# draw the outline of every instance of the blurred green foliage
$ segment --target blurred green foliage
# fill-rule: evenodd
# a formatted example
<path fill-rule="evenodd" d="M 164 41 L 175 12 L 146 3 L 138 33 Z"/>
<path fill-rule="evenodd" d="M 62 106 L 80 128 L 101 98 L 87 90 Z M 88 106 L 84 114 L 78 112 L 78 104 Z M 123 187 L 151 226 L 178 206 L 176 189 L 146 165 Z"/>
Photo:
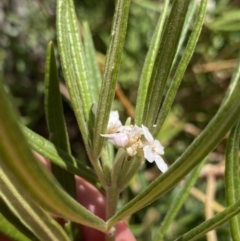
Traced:
<path fill-rule="evenodd" d="M 165 158 L 171 164 L 186 148 L 202 128 L 206 125 L 215 113 L 221 103 L 239 54 L 240 44 L 240 2 L 236 0 L 209 0 L 209 6 L 205 24 L 194 54 L 187 70 L 175 101 L 173 109 L 162 131 L 161 140 L 167 145 Z M 43 107 L 43 89 L 45 54 L 48 41 L 53 40 L 56 44 L 56 33 L 55 14 L 56 2 L 52 0 L 1 0 L 0 5 L 0 71 L 3 78 L 14 98 L 15 103 L 21 114 L 23 123 L 30 125 L 34 129 L 42 135 L 46 135 L 46 126 Z M 139 77 L 152 35 L 162 8 L 163 1 L 153 0 L 132 0 L 126 42 L 119 79 L 119 84 L 130 103 L 135 107 Z M 113 15 L 115 0 L 74 0 L 79 21 L 87 20 L 90 25 L 101 69 L 106 52 Z M 157 227 L 166 212 L 176 190 L 173 190 L 157 201 L 134 215 L 131 219 L 130 224 L 138 240 L 146 240 L 149 230 L 143 228 L 146 223 L 151 222 Z M 193 197 L 189 197 L 170 230 L 165 240 L 173 240 L 180 234 L 192 228 L 204 220 L 204 206 Z M 66 101 L 64 108 L 68 129 L 75 154 L 83 153 L 83 149 L 74 116 Z M 123 202 L 130 200 L 135 194 L 133 186 L 137 183 L 140 189 L 148 184 L 151 179 L 145 180 L 146 172 L 142 169 L 131 187 L 122 194 Z M 223 195 L 224 189 L 221 175 L 216 194 L 216 200 L 224 205 Z M 224 225 L 218 231 L 219 240 L 228 240 L 229 235 L 228 226 Z M 119 109 L 123 121 L 128 116 L 126 110 L 117 99 L 115 107 Z M 206 187 L 203 177 L 196 186 L 204 192 Z M 224 141 L 215 151 L 221 156 L 223 152 Z M 214 163 L 220 161 L 214 157 L 210 160 Z M 60 80 L 64 81 L 60 71 Z M 149 217 L 156 217 L 149 221 Z"/>

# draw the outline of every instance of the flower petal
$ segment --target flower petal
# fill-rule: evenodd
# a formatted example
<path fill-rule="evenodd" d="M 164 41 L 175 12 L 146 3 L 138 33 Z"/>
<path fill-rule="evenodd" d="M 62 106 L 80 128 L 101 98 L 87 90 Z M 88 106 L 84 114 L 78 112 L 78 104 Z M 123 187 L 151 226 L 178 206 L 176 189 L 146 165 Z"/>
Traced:
<path fill-rule="evenodd" d="M 112 134 L 100 134 L 101 136 L 107 138 L 108 142 L 109 142 L 115 145 L 114 137 L 118 134 L 116 133 Z"/>
<path fill-rule="evenodd" d="M 120 122 L 119 118 L 119 114 L 118 111 L 111 111 L 110 114 L 107 128 L 107 132 L 110 133 L 114 131 L 118 131 L 116 130 L 122 126 L 121 120 Z"/>
<path fill-rule="evenodd" d="M 124 147 L 128 144 L 130 140 L 128 135 L 125 133 L 117 133 L 114 138 L 114 144 L 120 147 Z"/>
<path fill-rule="evenodd" d="M 116 133 L 112 134 L 99 134 L 103 137 L 107 138 L 109 142 L 120 147 L 124 147 L 128 144 L 130 139 L 129 140 L 129 136 L 125 133 Z"/>
<path fill-rule="evenodd" d="M 142 134 L 142 128 L 141 128 L 136 125 L 132 128 L 130 135 L 131 134 L 133 136 L 138 136 L 138 135 Z"/>
<path fill-rule="evenodd" d="M 163 155 L 164 153 L 164 147 L 162 146 L 158 140 L 154 140 L 153 146 L 154 146 L 156 154 Z"/>
<path fill-rule="evenodd" d="M 157 155 L 156 154 L 155 160 L 156 164 L 158 167 L 163 173 L 167 171 L 168 170 L 168 166 L 167 165 L 164 161 L 161 156 Z"/>
<path fill-rule="evenodd" d="M 148 145 L 147 145 L 143 147 L 144 155 L 144 156 L 151 164 L 155 159 L 155 155 L 152 151 L 151 147 Z"/>
<path fill-rule="evenodd" d="M 150 143 L 154 141 L 154 139 L 150 132 L 149 132 L 148 128 L 143 125 L 142 124 L 142 129 L 144 136 L 149 143 L 150 141 Z"/>
<path fill-rule="evenodd" d="M 112 134 L 99 134 L 103 137 L 108 138 L 114 138 L 116 134 L 117 136 L 117 133 L 116 133 Z"/>
<path fill-rule="evenodd" d="M 110 122 L 114 122 L 118 120 L 119 120 L 119 115 L 118 111 L 111 111 L 110 114 L 109 118 L 109 122 L 112 121 Z"/>

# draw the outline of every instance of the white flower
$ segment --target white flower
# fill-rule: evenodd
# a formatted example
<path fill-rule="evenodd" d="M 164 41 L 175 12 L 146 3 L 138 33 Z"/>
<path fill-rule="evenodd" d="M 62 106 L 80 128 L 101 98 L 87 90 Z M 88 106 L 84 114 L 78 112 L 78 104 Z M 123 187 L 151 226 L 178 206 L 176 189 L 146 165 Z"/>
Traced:
<path fill-rule="evenodd" d="M 123 126 L 120 128 L 120 132 L 123 132 L 128 134 L 130 139 L 133 141 L 137 140 L 138 139 L 139 139 L 142 134 L 142 128 L 141 128 L 136 125 L 132 126 L 134 125 L 125 125 L 127 126 Z"/>
<path fill-rule="evenodd" d="M 116 133 L 110 134 L 101 134 L 101 136 L 107 138 L 109 142 L 120 147 L 125 147 L 129 142 L 129 138 L 128 134 L 120 132 Z"/>
<path fill-rule="evenodd" d="M 122 124 L 120 120 L 119 119 L 119 115 L 118 111 L 111 111 L 110 113 L 107 129 L 107 133 L 115 133 L 119 130 L 118 129 L 122 127 Z"/>
<path fill-rule="evenodd" d="M 119 119 L 119 115 L 118 111 L 111 111 L 110 114 L 107 129 L 107 134 L 101 134 L 101 136 L 107 138 L 110 143 L 123 147 L 128 144 L 129 140 L 128 139 L 128 135 L 124 133 L 121 133 L 122 124 L 120 120 Z"/>
<path fill-rule="evenodd" d="M 158 140 L 154 140 L 153 136 L 151 134 L 148 129 L 148 128 L 143 125 L 142 124 L 142 129 L 144 136 L 148 142 L 143 148 L 144 156 L 151 164 L 154 160 L 161 172 L 166 172 L 168 168 L 168 167 L 160 155 L 163 155 L 164 153 L 164 149 L 163 147 Z"/>
<path fill-rule="evenodd" d="M 137 126 L 128 125 L 126 126 L 122 126 L 117 128 L 115 133 L 107 134 L 102 134 L 100 135 L 108 139 L 109 142 L 120 147 L 129 147 L 133 145 L 135 145 L 132 150 L 129 149 L 129 153 L 131 156 L 135 155 L 135 150 L 137 146 L 135 144 L 137 143 L 140 138 L 142 134 L 142 130 L 141 128 Z"/>

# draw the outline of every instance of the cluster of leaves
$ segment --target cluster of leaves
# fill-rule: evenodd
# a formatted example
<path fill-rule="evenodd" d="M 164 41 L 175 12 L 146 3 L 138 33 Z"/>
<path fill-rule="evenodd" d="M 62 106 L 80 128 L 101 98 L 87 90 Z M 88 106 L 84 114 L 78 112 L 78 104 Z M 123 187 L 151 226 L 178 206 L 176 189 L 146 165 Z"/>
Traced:
<path fill-rule="evenodd" d="M 9 183 L 15 183 L 15 195 L 24 187 L 38 202 L 45 209 L 73 221 L 105 231 L 117 222 L 133 213 L 133 227 L 137 228 L 136 233 L 144 239 L 148 233 L 148 229 L 139 229 L 138 224 L 144 215 L 147 223 L 147 214 L 153 208 L 165 214 L 168 207 L 162 204 L 163 200 L 169 201 L 174 192 L 161 198 L 161 207 L 159 200 L 150 207 L 135 214 L 140 208 L 157 199 L 175 185 L 214 148 L 236 122 L 239 116 L 239 69 L 233 77 L 231 87 L 226 94 L 225 99 L 216 115 L 203 131 L 176 162 L 177 155 L 184 150 L 192 140 L 182 133 L 171 142 L 174 137 L 186 126 L 177 119 L 178 131 L 167 137 L 161 128 L 164 121 L 167 127 L 176 117 L 165 120 L 187 65 L 192 54 L 202 25 L 206 1 L 202 1 L 202 9 L 197 17 L 196 24 L 190 21 L 193 31 L 187 46 L 187 51 L 180 47 L 179 55 L 175 55 L 182 27 L 166 30 L 162 36 L 164 13 L 163 5 L 153 2 L 133 1 L 130 11 L 129 27 L 124 53 L 122 57 L 124 63 L 120 74 L 119 81 L 133 104 L 137 103 L 135 124 L 143 123 L 149 127 L 157 120 L 155 135 L 163 137 L 172 145 L 174 150 L 168 151 L 166 157 L 175 162 L 168 172 L 157 179 L 148 186 L 142 172 L 137 176 L 144 190 L 126 205 L 122 205 L 120 211 L 106 223 L 92 216 L 66 195 L 32 158 L 26 143 L 19 144 L 22 135 L 13 119 L 11 107 L 2 88 L 1 93 L 1 131 L 1 138 L 7 141 L 1 144 L 1 176 L 6 188 L 1 190 L 4 200 L 14 199 L 8 191 Z M 114 91 L 118 75 L 126 28 L 127 12 L 123 12 L 123 16 L 116 15 L 105 65 L 102 92 L 100 92 L 101 74 L 95 67 L 97 66 L 93 51 L 91 36 L 87 25 L 83 25 L 84 46 L 80 45 L 76 20 L 72 1 L 58 1 L 58 44 L 64 76 L 71 96 L 71 103 L 76 115 L 88 156 L 102 185 L 107 189 L 109 179 L 105 179 L 101 174 L 101 168 L 96 161 L 101 151 L 104 142 L 99 133 L 105 133 L 109 114 L 114 96 Z M 205 71 L 201 62 L 236 58 L 236 49 L 239 49 L 239 37 L 237 19 L 239 9 L 230 10 L 231 3 L 221 0 L 209 16 L 210 20 L 205 26 L 191 64 L 193 71 L 188 71 L 177 98 L 175 110 L 184 107 L 187 111 L 182 113 L 186 121 L 191 122 L 201 129 L 209 122 L 219 105 L 227 86 L 228 72 L 218 68 L 214 73 L 200 74 Z M 52 144 L 24 127 L 22 127 L 28 141 L 33 149 L 49 158 L 56 166 L 52 169 L 57 179 L 62 171 L 59 166 L 74 174 L 81 176 L 94 184 L 98 181 L 95 174 L 83 164 L 72 157 L 64 122 L 55 125 L 55 119 L 61 120 L 62 113 L 55 113 L 56 108 L 57 84 L 57 77 L 53 47 L 50 43 L 48 51 L 46 69 L 46 113 Z M 212 220 L 204 223 L 178 240 L 189 240 L 200 236 L 230 219 L 234 215 L 238 213 L 238 179 L 231 179 L 238 176 L 238 161 L 237 157 L 238 147 L 239 126 L 237 125 L 231 132 L 227 149 L 226 177 L 227 195 L 227 205 L 232 205 Z M 172 219 L 171 214 L 177 211 L 176 203 L 181 206 L 187 193 L 197 177 L 201 167 L 199 166 L 189 178 L 186 185 L 176 198 L 155 240 L 161 240 Z M 6 65 L 4 73 L 11 84 L 11 77 L 7 74 L 14 68 L 22 72 L 16 72 L 18 86 L 11 89 L 18 92 L 27 63 L 21 55 L 17 61 Z M 99 25 L 94 26 L 94 21 L 90 22 L 96 41 L 100 42 L 99 48 L 105 51 L 109 37 L 106 34 L 106 29 L 99 32 L 99 28 L 110 20 L 102 18 Z M 61 184 L 70 195 L 74 196 L 73 175 L 65 172 L 67 184 L 59 178 Z M 87 2 L 82 5 L 76 1 L 77 13 L 83 17 L 83 9 L 90 9 L 89 14 L 94 15 L 94 5 Z M 179 220 L 179 232 L 185 231 L 184 226 L 197 218 L 198 213 L 191 215 L 189 220 Z M 153 31 L 159 11 L 163 13 L 151 42 L 148 37 Z M 238 218 L 231 220 L 232 237 L 238 232 Z M 93 129 L 94 118 L 91 114 L 92 103 L 98 103 L 98 111 Z M 30 203 L 38 216 L 44 220 L 44 214 L 25 197 L 25 202 Z M 53 226 L 52 231 L 61 240 L 65 240 L 64 233 Z M 41 190 L 52 194 L 52 185 L 57 195 L 50 195 L 47 200 Z M 136 96 L 136 81 L 140 78 L 139 96 Z M 143 72 L 141 68 L 149 44 L 151 46 L 144 64 Z M 175 26 L 171 13 L 167 24 Z M 49 32 L 50 38 L 54 38 L 52 31 L 39 21 Z M 129 169 L 135 170 L 139 164 L 135 161 Z M 179 1 L 183 11 L 189 4 Z M 196 103 L 196 93 L 202 96 L 201 101 Z M 130 183 L 129 191 L 133 192 L 135 182 Z M 28 54 L 28 47 L 21 41 L 25 49 L 24 54 Z M 18 205 L 10 202 L 10 206 L 16 210 Z M 122 183 L 125 188 L 131 175 Z M 88 60 L 84 65 L 83 50 Z M 61 138 L 54 136 L 61 129 Z M 36 231 L 35 235 L 42 239 L 42 234 Z M 86 71 L 90 70 L 91 78 L 87 78 Z M 167 96 L 160 106 L 163 93 Z M 102 3 L 102 9 L 107 12 L 107 6 Z M 191 19 L 191 10 L 187 16 L 182 17 Z M 18 215 L 23 216 L 22 210 L 17 210 Z M 188 9 L 197 9 L 195 4 Z M 176 60 L 182 56 L 181 64 Z M 35 189 L 34 181 L 39 180 Z M 95 19 L 100 19 L 98 11 Z M 29 73 L 28 82 L 33 77 Z M 133 196 L 132 192 L 125 201 Z M 122 1 L 118 1 L 120 10 Z M 113 10 L 111 3 L 108 10 Z M 117 17 L 123 22 L 116 22 Z M 184 37 L 192 32 L 185 32 Z M 11 44 L 10 49 L 16 54 Z M 1 52 L 9 57 L 8 52 Z M 37 230 L 35 223 L 32 230 Z M 93 81 L 86 85 L 88 79 Z M 3 130 L 14 130 L 7 133 Z M 124 5 L 127 10 L 128 1 Z M 74 79 L 82 79 L 76 83 Z M 67 208 L 63 202 L 69 203 Z M 45 230 L 44 224 L 40 229 Z M 169 240 L 176 238 L 169 236 Z M 45 223 L 48 225 L 48 216 Z M 37 117 L 32 116 L 32 121 Z M 175 21 L 179 21 L 175 15 Z M 227 5 L 229 10 L 225 11 Z M 160 85 L 158 79 L 162 80 Z"/>

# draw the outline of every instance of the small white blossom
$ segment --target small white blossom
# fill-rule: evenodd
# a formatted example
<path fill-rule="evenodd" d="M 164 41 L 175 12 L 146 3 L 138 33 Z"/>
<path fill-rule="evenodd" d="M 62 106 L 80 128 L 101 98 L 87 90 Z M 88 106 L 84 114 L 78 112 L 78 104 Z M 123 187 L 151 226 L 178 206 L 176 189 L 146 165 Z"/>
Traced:
<path fill-rule="evenodd" d="M 128 135 L 124 133 L 121 133 L 122 124 L 120 120 L 119 119 L 119 115 L 118 111 L 111 111 L 110 114 L 107 129 L 107 134 L 101 134 L 101 136 L 107 138 L 110 143 L 123 147 L 128 144 L 129 140 L 128 139 Z"/>
<path fill-rule="evenodd" d="M 118 131 L 118 129 L 122 127 L 122 124 L 120 120 L 119 119 L 119 115 L 118 111 L 111 111 L 110 113 L 107 129 L 107 133 L 114 133 Z"/>
<path fill-rule="evenodd" d="M 110 134 L 101 134 L 101 136 L 107 138 L 109 142 L 120 147 L 125 147 L 129 142 L 129 138 L 128 134 L 120 132 L 116 133 Z"/>
<path fill-rule="evenodd" d="M 108 134 L 101 134 L 101 136 L 106 137 L 110 143 L 111 143 L 120 147 L 127 147 L 131 145 L 132 143 L 136 143 L 139 138 L 141 137 L 142 133 L 142 129 L 136 125 L 134 126 L 128 125 L 130 126 L 122 126 L 118 128 L 116 133 Z M 131 153 L 133 153 L 132 151 Z"/>
<path fill-rule="evenodd" d="M 128 128 L 130 128 L 128 132 L 129 136 L 129 143 L 126 148 L 126 150 L 129 156 L 133 156 L 137 154 L 138 150 L 142 148 L 143 147 L 143 143 L 142 142 L 141 137 L 143 133 L 141 128 L 136 125 L 134 126 L 128 126 Z"/>
<path fill-rule="evenodd" d="M 142 133 L 142 128 L 141 128 L 136 125 L 132 126 L 134 125 L 126 125 L 128 126 L 123 126 L 118 130 L 121 132 L 126 133 L 128 134 L 130 139 L 131 139 L 131 143 L 132 141 L 134 142 L 141 137 Z"/>
<path fill-rule="evenodd" d="M 143 125 L 142 124 L 142 129 L 144 136 L 148 142 L 147 143 L 143 148 L 144 156 L 151 164 L 154 160 L 161 172 L 166 172 L 168 168 L 168 167 L 160 155 L 163 155 L 164 153 L 164 149 L 163 147 L 158 140 L 154 140 L 153 136 L 151 134 L 148 129 L 148 128 Z"/>
<path fill-rule="evenodd" d="M 154 160 L 159 169 L 163 172 L 167 171 L 168 167 L 160 155 L 164 155 L 164 149 L 158 140 L 155 140 L 149 131 L 143 124 L 141 128 L 136 125 L 125 125 L 124 127 L 119 119 L 118 111 L 111 111 L 106 134 L 100 134 L 104 137 L 111 143 L 117 146 L 125 149 L 129 156 L 143 155 L 151 164 Z M 142 136 L 145 136 L 146 141 L 143 140 Z"/>

